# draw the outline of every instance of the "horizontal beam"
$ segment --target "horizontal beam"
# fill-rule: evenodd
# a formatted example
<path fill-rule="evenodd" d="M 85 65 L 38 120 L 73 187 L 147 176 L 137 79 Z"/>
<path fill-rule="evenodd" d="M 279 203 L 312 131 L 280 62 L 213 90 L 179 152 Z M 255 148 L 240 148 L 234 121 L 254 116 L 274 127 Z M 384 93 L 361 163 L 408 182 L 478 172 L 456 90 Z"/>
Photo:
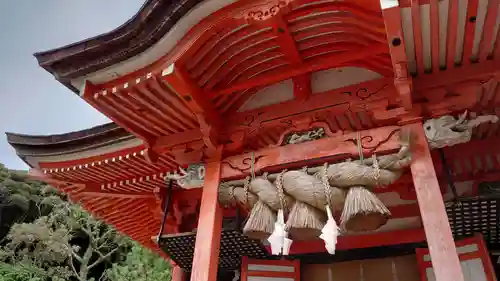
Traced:
<path fill-rule="evenodd" d="M 322 61 L 312 60 L 272 75 L 264 75 L 232 86 L 221 90 L 209 93 L 210 97 L 225 95 L 251 88 L 260 87 L 272 84 L 298 76 L 313 72 L 325 70 L 341 66 L 351 61 L 362 60 L 382 54 L 388 53 L 388 46 L 385 44 L 379 44 L 368 47 L 355 49 L 354 48 L 349 52 L 335 53 L 331 55 L 326 55 L 320 59 Z"/>
<path fill-rule="evenodd" d="M 449 86 L 458 83 L 479 78 L 490 75 L 492 76 L 500 71 L 500 61 L 496 60 L 489 60 L 473 64 L 466 66 L 449 69 L 445 71 L 441 71 L 437 73 L 420 75 L 414 78 L 413 79 L 413 83 L 414 91 L 422 91 L 438 87 Z"/>
<path fill-rule="evenodd" d="M 339 113 L 364 111 L 379 107 L 384 109 L 388 104 L 389 100 L 397 98 L 397 92 L 392 79 L 388 78 L 382 78 L 374 80 L 314 94 L 305 101 L 294 100 L 268 106 L 245 112 L 235 113 L 228 120 L 226 131 L 228 135 L 232 135 L 235 131 L 253 129 L 261 129 L 265 127 L 283 126 L 282 120 L 290 121 L 292 118 L 299 119 L 325 111 Z"/>
<path fill-rule="evenodd" d="M 178 133 L 171 135 L 159 137 L 156 140 L 153 145 L 153 150 L 155 151 L 166 150 L 175 146 L 190 143 L 199 140 L 203 139 L 203 135 L 200 129 L 198 128 L 187 131 Z"/>
<path fill-rule="evenodd" d="M 87 197 L 92 197 L 111 198 L 115 198 L 124 199 L 128 198 L 133 199 L 154 199 L 155 195 L 151 192 L 121 192 L 101 191 L 97 192 L 93 191 L 85 191 L 85 189 L 82 190 L 82 191 L 77 194 L 74 195 L 78 197 L 78 198 Z"/>
<path fill-rule="evenodd" d="M 388 232 L 382 232 L 369 234 L 348 236 L 339 236 L 337 241 L 336 250 L 345 250 L 367 248 L 385 246 L 404 244 L 422 242 L 426 240 L 425 234 L 423 229 L 411 229 L 407 230 L 400 230 Z M 306 241 L 294 241 L 290 249 L 289 255 L 294 255 L 318 253 L 322 253 L 326 252 L 325 246 L 323 240 L 310 240 Z M 266 246 L 267 250 L 270 252 L 269 246 Z"/>
<path fill-rule="evenodd" d="M 243 178 L 251 173 L 252 168 L 255 172 L 264 171 L 272 171 L 287 168 L 318 164 L 330 161 L 359 157 L 359 149 L 357 143 L 359 137 L 361 144 L 361 149 L 364 155 L 368 156 L 374 153 L 381 154 L 387 154 L 395 151 L 400 148 L 399 133 L 402 127 L 396 126 L 389 126 L 374 129 L 350 133 L 303 143 L 262 149 L 254 152 L 225 158 L 222 162 L 221 178 L 225 180 L 239 178 Z"/>

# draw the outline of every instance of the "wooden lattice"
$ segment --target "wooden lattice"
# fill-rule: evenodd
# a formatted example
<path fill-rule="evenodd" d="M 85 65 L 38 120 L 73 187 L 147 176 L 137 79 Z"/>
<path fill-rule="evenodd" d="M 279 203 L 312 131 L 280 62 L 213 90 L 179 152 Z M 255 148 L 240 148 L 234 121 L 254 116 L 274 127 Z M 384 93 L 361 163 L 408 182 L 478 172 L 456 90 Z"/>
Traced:
<path fill-rule="evenodd" d="M 239 268 L 241 264 L 241 256 L 247 256 L 253 258 L 259 258 L 264 259 L 268 257 L 267 253 L 260 241 L 250 239 L 237 230 L 223 230 L 221 234 L 221 240 L 219 256 L 219 270 L 231 270 Z M 180 267 L 187 271 L 191 270 L 196 237 L 196 233 L 189 232 L 171 235 L 164 235 L 160 237 L 159 245 Z"/>
<path fill-rule="evenodd" d="M 499 235 L 500 227 L 500 196 L 483 196 L 471 198 L 463 198 L 459 200 L 459 204 L 450 204 L 447 207 L 447 212 L 453 235 L 457 239 L 470 236 L 476 233 L 482 233 L 486 242 L 489 247 L 496 247 L 500 246 L 500 239 Z"/>

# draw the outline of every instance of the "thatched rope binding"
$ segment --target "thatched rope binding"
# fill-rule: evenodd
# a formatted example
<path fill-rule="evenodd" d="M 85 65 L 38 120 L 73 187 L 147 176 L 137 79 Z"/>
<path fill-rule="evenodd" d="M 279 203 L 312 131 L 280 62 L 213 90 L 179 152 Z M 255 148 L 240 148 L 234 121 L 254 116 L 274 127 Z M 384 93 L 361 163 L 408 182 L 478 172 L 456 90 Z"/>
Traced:
<path fill-rule="evenodd" d="M 329 203 L 332 211 L 344 210 L 342 218 L 343 225 L 346 229 L 359 230 L 366 230 L 385 223 L 390 214 L 388 210 L 376 196 L 368 189 L 383 185 L 389 185 L 398 179 L 402 173 L 401 169 L 409 165 L 411 161 L 411 157 L 409 153 L 409 142 L 404 142 L 399 152 L 394 154 L 354 161 L 348 161 L 312 168 L 301 171 L 287 171 L 281 174 L 281 180 L 274 184 L 282 183 L 284 203 L 285 209 L 290 210 L 286 226 L 291 230 L 306 226 L 321 230 L 320 224 L 324 224 L 326 207 Z M 279 175 L 269 175 L 261 184 L 250 184 L 246 190 L 239 185 L 241 181 L 234 181 L 221 186 L 219 190 L 219 199 L 222 204 L 229 204 L 235 201 L 242 203 L 248 202 L 249 207 L 253 206 L 259 202 L 266 204 L 272 210 L 277 211 L 282 205 L 278 188 L 270 182 Z M 377 212 L 379 217 L 378 223 L 370 223 L 360 219 L 365 217 L 372 212 Z M 364 226 L 356 226 L 358 221 L 363 222 Z M 326 178 L 330 189 L 326 189 L 325 180 Z M 344 207 L 346 192 L 348 201 Z M 302 216 L 301 222 L 297 224 L 298 218 Z M 247 199 L 240 198 L 243 194 Z M 228 184 L 233 187 L 228 189 Z"/>

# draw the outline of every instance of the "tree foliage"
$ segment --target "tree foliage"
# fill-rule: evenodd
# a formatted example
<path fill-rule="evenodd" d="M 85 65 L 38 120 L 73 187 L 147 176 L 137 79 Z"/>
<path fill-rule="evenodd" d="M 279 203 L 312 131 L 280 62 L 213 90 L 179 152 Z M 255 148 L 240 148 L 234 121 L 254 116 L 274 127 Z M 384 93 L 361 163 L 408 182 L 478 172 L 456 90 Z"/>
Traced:
<path fill-rule="evenodd" d="M 134 243 L 119 233 L 115 229 L 90 215 L 78 205 L 68 201 L 66 197 L 48 185 L 28 179 L 25 171 L 9 171 L 0 163 L 0 281 L 52 281 L 73 280 L 78 281 L 101 280 L 132 280 L 136 281 L 147 280 L 167 280 L 170 275 L 170 266 L 164 259 Z"/>
<path fill-rule="evenodd" d="M 136 243 L 135 242 L 131 250 L 127 255 L 126 260 L 120 264 L 114 264 L 112 268 L 108 270 L 106 276 L 109 281 L 167 281 L 171 280 L 171 266 L 162 258 L 148 249 L 146 249 Z"/>

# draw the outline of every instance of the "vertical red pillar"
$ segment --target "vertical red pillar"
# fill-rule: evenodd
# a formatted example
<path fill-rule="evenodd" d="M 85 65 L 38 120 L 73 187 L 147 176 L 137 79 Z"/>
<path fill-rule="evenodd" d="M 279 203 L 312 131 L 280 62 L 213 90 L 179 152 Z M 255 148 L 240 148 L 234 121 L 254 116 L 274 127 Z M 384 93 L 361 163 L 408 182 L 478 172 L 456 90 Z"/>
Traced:
<path fill-rule="evenodd" d="M 409 125 L 416 136 L 412 150 L 412 155 L 413 161 L 411 167 L 411 171 L 418 201 L 432 263 L 437 281 L 464 281 L 464 278 L 452 234 L 439 184 L 437 179 L 425 134 L 421 123 L 417 123 Z"/>
<path fill-rule="evenodd" d="M 222 224 L 222 210 L 218 201 L 218 189 L 220 181 L 220 158 L 206 163 L 206 171 L 202 196 L 200 210 L 193 261 L 191 276 L 191 281 L 216 281 L 217 275 L 219 250 L 220 244 Z"/>
<path fill-rule="evenodd" d="M 173 262 L 171 262 L 172 266 L 172 273 L 171 281 L 185 281 L 186 277 L 184 270 L 177 265 Z"/>

